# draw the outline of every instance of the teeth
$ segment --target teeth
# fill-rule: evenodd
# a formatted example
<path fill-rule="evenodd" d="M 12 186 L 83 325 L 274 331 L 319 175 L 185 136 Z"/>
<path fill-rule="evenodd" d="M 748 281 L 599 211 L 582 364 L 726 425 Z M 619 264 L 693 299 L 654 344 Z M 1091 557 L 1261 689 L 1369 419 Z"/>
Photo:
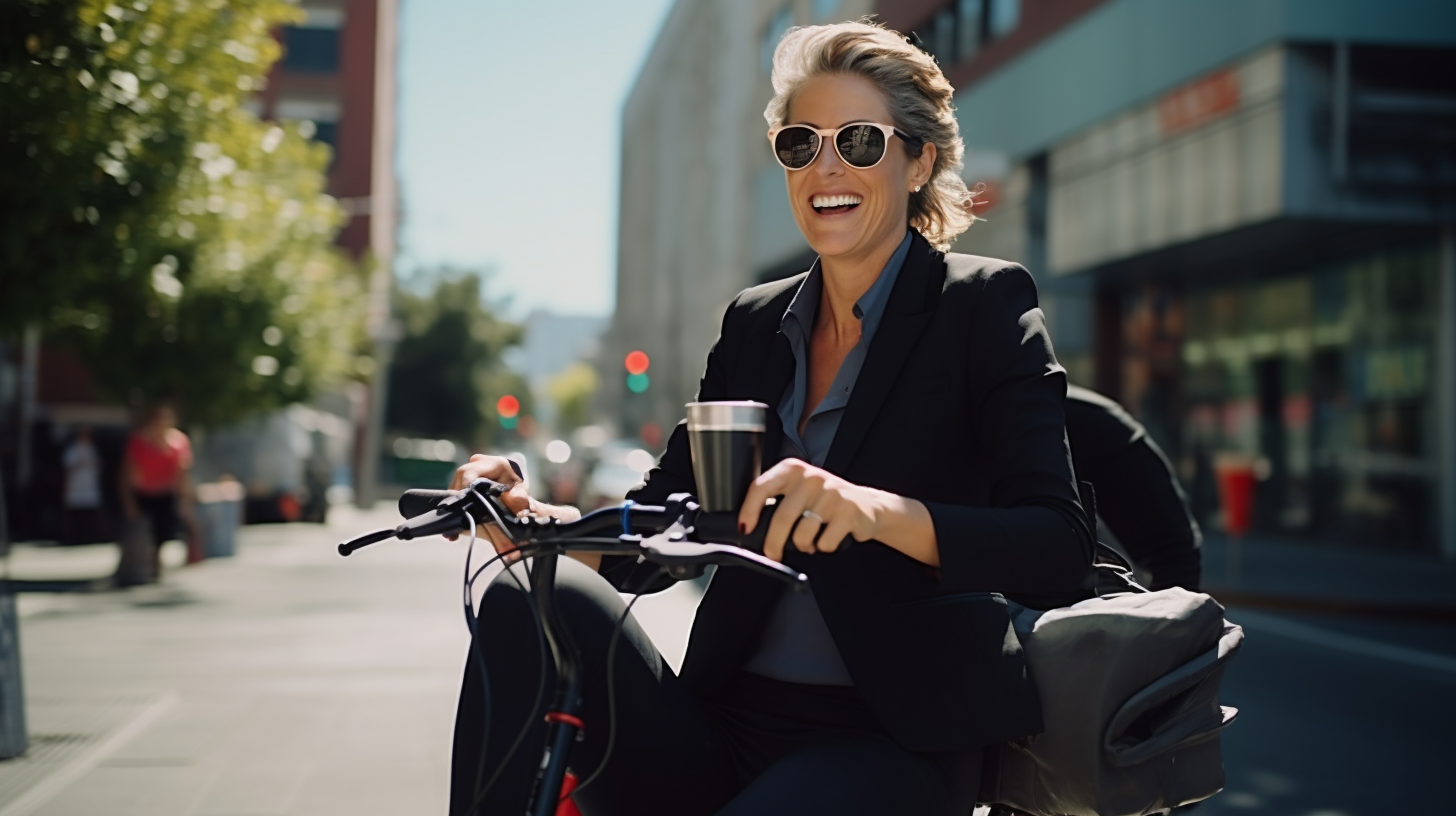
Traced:
<path fill-rule="evenodd" d="M 819 209 L 823 209 L 854 205 L 860 204 L 864 200 L 860 196 L 849 194 L 844 194 L 832 196 L 817 195 L 812 198 L 811 202 L 812 206 Z"/>

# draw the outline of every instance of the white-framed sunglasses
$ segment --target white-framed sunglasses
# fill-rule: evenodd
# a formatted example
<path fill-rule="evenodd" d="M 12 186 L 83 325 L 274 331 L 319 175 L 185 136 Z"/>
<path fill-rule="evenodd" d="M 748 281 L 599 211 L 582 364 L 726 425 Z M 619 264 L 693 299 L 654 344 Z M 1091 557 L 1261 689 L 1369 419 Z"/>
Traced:
<path fill-rule="evenodd" d="M 800 170 L 809 167 L 817 157 L 826 138 L 833 144 L 837 154 L 846 165 L 856 169 L 868 169 L 874 167 L 883 159 L 890 136 L 898 136 L 917 152 L 923 147 L 924 141 L 889 125 L 869 122 L 853 122 L 837 128 L 822 129 L 800 124 L 781 125 L 773 128 L 767 133 L 777 160 L 786 170 Z"/>

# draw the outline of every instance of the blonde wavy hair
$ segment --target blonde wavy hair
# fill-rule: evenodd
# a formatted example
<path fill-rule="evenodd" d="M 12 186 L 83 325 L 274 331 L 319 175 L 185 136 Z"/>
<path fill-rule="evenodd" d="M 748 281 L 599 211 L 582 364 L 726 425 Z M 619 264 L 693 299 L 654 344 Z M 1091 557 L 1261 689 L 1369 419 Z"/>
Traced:
<path fill-rule="evenodd" d="M 894 126 L 935 145 L 937 150 L 929 181 L 909 197 L 909 225 L 921 233 L 933 247 L 943 252 L 976 220 L 970 209 L 972 195 L 961 177 L 965 149 L 954 113 L 953 89 L 935 60 L 896 32 L 867 19 L 860 21 L 790 28 L 775 48 L 772 72 L 774 95 L 763 113 L 770 127 L 784 124 L 792 98 L 809 79 L 824 74 L 857 75 L 872 81 L 885 95 Z"/>

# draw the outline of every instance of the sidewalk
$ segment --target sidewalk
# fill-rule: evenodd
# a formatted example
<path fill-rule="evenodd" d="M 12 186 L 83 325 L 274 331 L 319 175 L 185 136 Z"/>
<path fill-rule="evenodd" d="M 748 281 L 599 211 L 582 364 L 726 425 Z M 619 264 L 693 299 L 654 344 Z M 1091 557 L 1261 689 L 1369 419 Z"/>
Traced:
<path fill-rule="evenodd" d="M 329 525 L 252 525 L 241 530 L 237 556 L 183 568 L 180 544 L 164 553 L 169 567 L 161 584 L 118 591 L 18 596 L 31 748 L 23 757 L 0 763 L 0 816 L 69 816 L 95 813 L 110 816 L 393 816 L 445 812 L 454 713 L 468 640 L 459 598 L 463 547 L 438 538 L 375 545 L 345 560 L 334 549 L 340 540 L 399 521 L 391 507 L 365 513 L 337 508 Z M 10 578 L 85 579 L 109 575 L 117 561 L 115 546 L 18 547 L 10 560 Z M 685 585 L 638 602 L 634 612 L 672 665 L 680 665 L 696 599 L 697 587 Z"/>
<path fill-rule="evenodd" d="M 257 526 L 242 530 L 238 557 L 168 571 L 163 584 L 103 593 L 20 596 L 21 633 L 31 744 L 26 756 L 0 764 L 0 816 L 67 816 L 89 812 L 118 816 L 238 816 L 242 814 L 373 814 L 444 813 L 451 728 L 466 638 L 458 601 L 460 548 L 435 540 L 378 549 L 344 560 L 333 545 L 348 534 L 394 523 L 388 507 L 376 513 L 337 512 L 331 525 Z M 115 567 L 115 547 L 21 548 L 11 558 L 15 578 L 96 577 Z M 181 551 L 167 553 L 175 565 Z"/>

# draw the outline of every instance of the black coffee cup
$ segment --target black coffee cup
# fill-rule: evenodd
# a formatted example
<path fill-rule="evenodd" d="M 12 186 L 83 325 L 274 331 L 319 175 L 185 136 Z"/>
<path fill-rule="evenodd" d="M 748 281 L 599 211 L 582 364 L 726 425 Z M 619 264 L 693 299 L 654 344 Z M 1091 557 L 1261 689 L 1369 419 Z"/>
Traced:
<path fill-rule="evenodd" d="M 762 403 L 748 401 L 687 403 L 687 426 L 700 507 L 708 513 L 736 513 L 741 506 L 749 486 L 762 471 L 763 443 L 768 407 Z"/>

